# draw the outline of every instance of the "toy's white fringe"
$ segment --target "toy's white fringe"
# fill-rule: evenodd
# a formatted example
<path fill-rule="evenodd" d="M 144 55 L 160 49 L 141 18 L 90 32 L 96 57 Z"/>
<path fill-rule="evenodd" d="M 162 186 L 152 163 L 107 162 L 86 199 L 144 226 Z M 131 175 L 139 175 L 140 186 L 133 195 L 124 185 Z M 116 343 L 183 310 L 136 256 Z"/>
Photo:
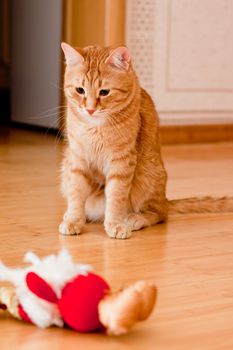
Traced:
<path fill-rule="evenodd" d="M 28 272 L 34 272 L 44 279 L 54 290 L 58 298 L 61 296 L 62 290 L 66 283 L 79 275 L 86 275 L 91 269 L 90 265 L 78 264 L 73 263 L 70 255 L 67 250 L 63 250 L 57 255 L 50 255 L 40 259 L 36 254 L 29 252 L 24 256 L 24 261 L 32 264 L 28 267 L 20 269 L 10 269 L 0 262 L 0 280 L 11 282 L 16 288 L 16 294 L 18 299 L 26 312 L 34 324 L 35 324 L 39 327 L 44 328 L 54 324 L 60 327 L 63 327 L 63 322 L 60 317 L 59 311 L 56 304 L 53 304 L 41 299 L 36 296 L 28 289 L 25 278 Z"/>

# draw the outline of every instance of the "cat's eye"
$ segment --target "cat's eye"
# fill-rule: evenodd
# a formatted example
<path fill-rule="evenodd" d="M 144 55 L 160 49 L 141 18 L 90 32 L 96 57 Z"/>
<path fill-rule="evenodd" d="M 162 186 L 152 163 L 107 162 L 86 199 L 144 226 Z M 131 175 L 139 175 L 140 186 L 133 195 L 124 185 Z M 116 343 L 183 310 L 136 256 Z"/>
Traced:
<path fill-rule="evenodd" d="M 108 89 L 101 89 L 99 93 L 100 96 L 107 96 L 109 94 L 110 90 Z"/>
<path fill-rule="evenodd" d="M 75 88 L 78 94 L 84 95 L 85 94 L 85 90 L 81 87 L 76 87 L 78 88 Z"/>

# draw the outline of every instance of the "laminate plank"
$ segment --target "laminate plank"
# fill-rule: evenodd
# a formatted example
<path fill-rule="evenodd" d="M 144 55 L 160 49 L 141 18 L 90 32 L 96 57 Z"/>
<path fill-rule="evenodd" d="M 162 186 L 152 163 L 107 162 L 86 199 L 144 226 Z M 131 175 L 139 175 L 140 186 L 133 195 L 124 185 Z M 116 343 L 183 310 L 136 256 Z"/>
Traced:
<path fill-rule="evenodd" d="M 65 329 L 52 328 L 43 330 L 16 320 L 12 319 L 0 311 L 0 350 L 14 349 L 25 350 L 68 349 L 123 350 L 130 349 L 215 350 L 233 349 L 233 214 L 209 214 L 177 216 L 170 217 L 168 222 L 135 233 L 131 239 L 124 241 L 108 239 L 101 224 L 87 224 L 82 235 L 66 237 L 58 234 L 58 225 L 66 206 L 59 192 L 59 166 L 64 146 L 54 136 L 20 130 L 10 130 L 0 133 L 0 259 L 11 266 L 21 265 L 24 253 L 30 249 L 42 256 L 56 252 L 63 247 L 69 249 L 75 261 L 91 264 L 114 288 L 120 288 L 140 279 L 152 280 L 158 287 L 158 302 L 155 310 L 148 320 L 136 326 L 129 334 L 115 338 L 99 334 L 81 334 Z M 168 198 L 179 198 L 200 195 L 233 195 L 232 177 L 233 173 L 233 143 L 228 143 L 163 146 L 163 156 L 169 176 L 168 187 Z"/>

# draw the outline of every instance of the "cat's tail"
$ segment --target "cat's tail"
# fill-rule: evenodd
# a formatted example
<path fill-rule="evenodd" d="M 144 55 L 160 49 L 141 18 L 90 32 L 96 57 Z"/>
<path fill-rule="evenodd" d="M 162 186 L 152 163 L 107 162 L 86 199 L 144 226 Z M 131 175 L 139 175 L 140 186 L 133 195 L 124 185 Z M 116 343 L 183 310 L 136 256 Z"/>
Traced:
<path fill-rule="evenodd" d="M 196 197 L 184 199 L 174 200 L 169 200 L 169 214 L 176 214 L 205 213 L 224 213 L 233 212 L 233 197 L 221 197 L 217 198 L 208 196 L 204 197 Z"/>
<path fill-rule="evenodd" d="M 233 212 L 233 197 L 221 197 L 217 198 L 208 196 L 204 197 L 196 197 L 183 199 L 173 200 L 168 200 L 169 206 L 169 215 L 180 214 L 190 214 L 194 213 L 198 214 L 205 213 L 228 213 Z M 87 220 L 90 222 L 103 222 L 104 218 L 105 206 L 106 205 L 105 200 L 104 192 L 101 190 L 93 193 L 88 197 L 85 208 Z"/>

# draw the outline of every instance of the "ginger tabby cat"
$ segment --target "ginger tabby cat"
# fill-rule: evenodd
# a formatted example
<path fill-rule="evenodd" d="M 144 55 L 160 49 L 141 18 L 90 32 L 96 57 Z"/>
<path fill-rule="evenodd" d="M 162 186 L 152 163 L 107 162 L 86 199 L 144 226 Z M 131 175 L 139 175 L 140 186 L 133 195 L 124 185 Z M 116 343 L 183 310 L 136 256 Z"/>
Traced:
<path fill-rule="evenodd" d="M 137 230 L 166 220 L 168 213 L 168 201 L 166 197 L 166 188 L 167 176 L 160 153 L 159 128 L 158 116 L 152 100 L 145 90 L 141 88 L 131 63 L 130 55 L 126 47 L 119 47 L 115 49 L 89 46 L 83 49 L 75 49 L 63 42 L 62 47 L 66 60 L 65 84 L 64 84 L 68 107 L 66 123 L 66 132 L 68 143 L 62 167 L 62 191 L 68 202 L 68 207 L 59 229 L 60 233 L 71 235 L 80 233 L 86 221 L 103 221 L 106 232 L 109 237 L 122 239 L 129 238 L 133 230 Z M 175 211 L 178 203 L 178 212 L 187 211 L 188 200 L 185 210 L 182 203 L 170 202 L 171 211 Z M 204 208 L 198 207 L 191 201 L 191 211 L 208 210 L 209 200 L 205 199 Z"/>

